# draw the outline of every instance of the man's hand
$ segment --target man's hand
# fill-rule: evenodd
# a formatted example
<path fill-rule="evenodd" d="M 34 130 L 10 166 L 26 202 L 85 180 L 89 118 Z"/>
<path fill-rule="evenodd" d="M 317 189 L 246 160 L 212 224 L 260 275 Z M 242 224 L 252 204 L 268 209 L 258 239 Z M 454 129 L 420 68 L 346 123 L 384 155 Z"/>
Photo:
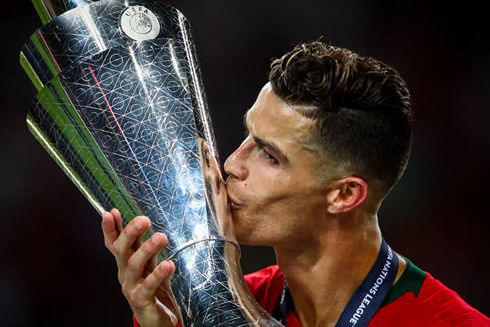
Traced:
<path fill-rule="evenodd" d="M 177 313 L 172 301 L 170 285 L 170 279 L 176 269 L 172 261 L 163 261 L 156 267 L 156 260 L 158 253 L 162 251 L 168 242 L 165 234 L 155 233 L 152 237 L 142 244 L 142 239 L 145 233 L 149 230 L 151 223 L 147 217 L 140 216 L 131 221 L 123 230 L 121 214 L 117 209 L 112 209 L 111 212 L 104 212 L 102 226 L 106 246 L 116 258 L 118 269 L 118 277 L 123 293 L 130 305 L 140 327 L 163 326 L 175 327 L 178 322 Z"/>

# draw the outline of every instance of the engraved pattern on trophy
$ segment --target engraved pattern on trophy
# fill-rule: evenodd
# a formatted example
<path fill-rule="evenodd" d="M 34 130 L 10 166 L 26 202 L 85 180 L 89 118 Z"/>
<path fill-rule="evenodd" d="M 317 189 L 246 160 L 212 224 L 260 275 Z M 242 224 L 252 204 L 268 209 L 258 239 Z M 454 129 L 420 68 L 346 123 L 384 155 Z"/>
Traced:
<path fill-rule="evenodd" d="M 21 52 L 21 63 L 35 85 L 39 90 L 56 75 L 77 61 L 86 57 L 116 46 L 122 46 L 133 39 L 126 35 L 119 26 L 121 15 L 127 8 L 140 7 L 148 8 L 149 12 L 158 16 L 162 28 L 157 38 L 169 37 L 181 41 L 184 46 L 185 53 L 179 58 L 188 74 L 188 83 L 191 91 L 197 129 L 200 135 L 213 144 L 211 148 L 213 154 L 217 156 L 216 148 L 205 96 L 194 45 L 191 36 L 191 28 L 187 20 L 179 11 L 172 7 L 156 1 L 148 0 L 126 0 L 78 1 L 80 2 L 69 1 L 61 7 L 60 3 L 64 0 L 58 0 L 54 5 L 49 0 L 43 2 L 43 8 L 75 8 L 68 11 L 58 10 L 56 17 L 38 30 L 24 45 Z"/>
<path fill-rule="evenodd" d="M 188 233 L 191 229 L 180 226 L 203 216 L 204 203 L 197 154 L 197 140 L 189 93 L 179 80 L 179 75 L 170 69 L 172 60 L 168 52 L 169 40 L 159 40 L 140 44 L 134 48 L 114 48 L 62 73 L 60 77 L 65 88 L 83 96 L 75 99 L 79 108 L 80 115 L 91 133 L 96 136 L 99 145 L 142 212 L 151 217 L 161 217 L 164 223 L 155 220 L 155 228 L 166 225 L 169 229 L 164 231 L 167 235 L 174 230 L 184 230 Z M 106 58 L 113 56 L 113 53 L 120 53 L 124 60 L 120 67 L 114 69 Z M 165 95 L 169 100 L 166 107 L 161 107 L 154 100 Z M 138 74 L 160 76 L 157 80 L 147 79 L 141 80 L 137 78 Z M 119 83 L 106 83 L 112 81 L 126 81 L 125 91 L 118 90 Z M 193 237 L 189 234 L 185 240 L 181 234 L 174 242 L 186 242 Z M 114 78 L 98 79 L 102 75 L 115 74 Z M 169 242 L 168 250 L 172 250 L 177 246 Z M 173 112 L 179 112 L 180 121 L 173 116 Z M 131 54 L 141 60 L 133 61 Z M 162 166 L 155 166 L 155 162 L 161 162 Z M 165 87 L 167 82 L 172 87 Z M 172 84 L 181 85 L 173 88 Z M 144 139 L 152 141 L 147 144 Z M 150 60 L 156 57 L 160 60 Z M 151 74 L 154 70 L 159 73 Z"/>
<path fill-rule="evenodd" d="M 184 326 L 281 326 L 252 299 L 245 285 L 239 263 L 239 248 L 234 238 L 224 181 L 221 176 L 198 64 L 188 22 L 182 14 L 172 7 L 150 0 L 119 1 L 111 0 L 75 2 L 67 1 L 63 12 L 63 0 L 49 1 L 40 1 L 50 13 L 50 20 L 31 37 L 22 50 L 21 61 L 39 92 L 26 118 L 31 131 L 65 172 L 100 213 L 113 207 L 119 207 L 126 224 L 137 215 L 147 215 L 152 222 L 152 232 L 164 232 L 170 241 L 157 260 L 170 259 L 177 265 L 171 286 Z M 130 35 L 120 27 L 124 12 L 129 13 L 126 23 L 137 35 Z M 160 22 L 158 36 L 151 35 L 156 31 L 155 18 Z M 144 11 L 148 8 L 154 17 Z"/>

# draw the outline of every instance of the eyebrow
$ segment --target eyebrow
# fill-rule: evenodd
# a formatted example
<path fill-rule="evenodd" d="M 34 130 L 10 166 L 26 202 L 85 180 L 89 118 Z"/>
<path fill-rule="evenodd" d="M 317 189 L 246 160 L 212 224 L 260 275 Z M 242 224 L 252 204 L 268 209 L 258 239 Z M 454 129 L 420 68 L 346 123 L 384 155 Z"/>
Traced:
<path fill-rule="evenodd" d="M 277 156 L 277 159 L 284 164 L 289 164 L 289 160 L 287 157 L 275 143 L 263 140 L 257 136 L 253 135 L 251 135 L 255 143 L 257 143 L 260 147 L 268 149 L 273 153 L 273 155 Z M 247 122 L 248 112 L 248 111 L 244 114 L 243 120 L 244 126 L 246 130 L 250 133 Z"/>

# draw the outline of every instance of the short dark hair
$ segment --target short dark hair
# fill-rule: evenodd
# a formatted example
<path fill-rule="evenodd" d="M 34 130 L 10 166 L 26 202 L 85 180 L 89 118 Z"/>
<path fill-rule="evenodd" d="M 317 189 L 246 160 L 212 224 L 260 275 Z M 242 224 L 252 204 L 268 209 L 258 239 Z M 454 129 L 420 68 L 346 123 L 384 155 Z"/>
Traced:
<path fill-rule="evenodd" d="M 314 129 L 305 143 L 318 147 L 328 156 L 328 161 L 334 164 L 349 167 L 368 182 L 374 178 L 381 182 L 387 192 L 396 184 L 405 169 L 411 148 L 413 116 L 410 94 L 406 84 L 397 71 L 385 64 L 372 58 L 361 56 L 349 50 L 332 46 L 317 41 L 298 45 L 279 59 L 272 61 L 269 79 L 274 93 L 281 99 L 304 115 L 316 121 Z"/>

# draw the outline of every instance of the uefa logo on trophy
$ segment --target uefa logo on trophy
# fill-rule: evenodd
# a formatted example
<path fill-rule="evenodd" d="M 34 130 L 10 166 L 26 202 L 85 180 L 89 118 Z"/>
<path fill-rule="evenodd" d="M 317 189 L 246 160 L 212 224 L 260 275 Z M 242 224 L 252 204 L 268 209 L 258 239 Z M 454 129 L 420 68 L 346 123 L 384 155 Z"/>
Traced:
<path fill-rule="evenodd" d="M 129 7 L 122 13 L 120 21 L 120 25 L 123 32 L 131 38 L 135 40 L 142 40 L 153 39 L 158 36 L 160 31 L 160 27 L 159 22 L 157 17 L 152 11 L 147 8 L 143 6 L 138 5 Z"/>
<path fill-rule="evenodd" d="M 160 254 L 158 261 L 170 259 L 177 265 L 171 286 L 183 326 L 280 326 L 253 299 L 246 288 L 239 263 L 239 248 L 234 236 L 227 206 L 227 197 L 218 162 L 216 148 L 197 59 L 188 21 L 178 10 L 155 0 L 33 0 L 34 5 L 44 25 L 33 34 L 22 48 L 20 62 L 38 91 L 27 117 L 28 128 L 100 214 L 115 207 L 119 209 L 126 224 L 137 215 L 146 215 L 153 222 L 147 238 L 154 232 L 166 233 L 169 241 L 165 251 Z"/>

